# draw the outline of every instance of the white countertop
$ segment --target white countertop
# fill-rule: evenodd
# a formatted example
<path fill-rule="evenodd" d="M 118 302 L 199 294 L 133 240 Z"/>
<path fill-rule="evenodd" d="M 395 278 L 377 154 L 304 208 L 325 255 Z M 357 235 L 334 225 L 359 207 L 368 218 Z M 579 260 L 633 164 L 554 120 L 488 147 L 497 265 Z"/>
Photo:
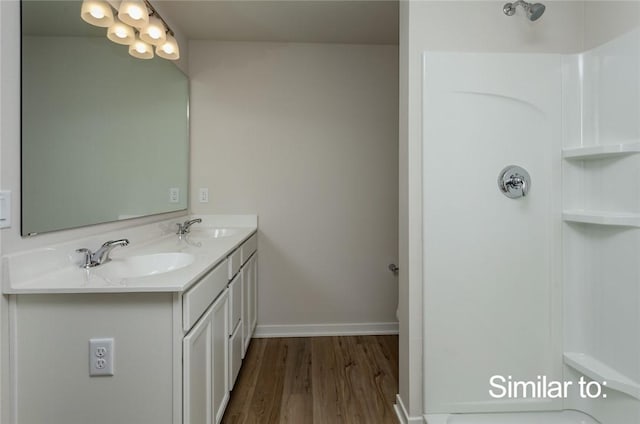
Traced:
<path fill-rule="evenodd" d="M 202 216 L 203 223 L 193 225 L 191 233 L 180 239 L 173 231 L 176 220 L 142 227 L 103 236 L 104 241 L 115 238 L 128 238 L 132 241 L 129 246 L 115 248 L 111 253 L 112 263 L 131 256 L 171 252 L 189 253 L 194 256 L 194 262 L 185 267 L 168 272 L 137 278 L 108 279 L 102 276 L 98 267 L 91 269 L 80 268 L 77 264 L 78 257 L 74 250 L 81 247 L 97 247 L 95 241 L 81 240 L 74 242 L 4 257 L 3 262 L 5 271 L 3 292 L 9 294 L 64 293 L 107 293 L 130 292 L 182 292 L 187 290 L 210 270 L 223 260 L 245 240 L 257 230 L 257 219 L 218 219 L 214 216 Z M 214 228 L 233 228 L 232 234 L 223 237 L 215 238 L 206 235 L 206 231 Z M 154 235 L 150 240 L 148 234 Z"/>

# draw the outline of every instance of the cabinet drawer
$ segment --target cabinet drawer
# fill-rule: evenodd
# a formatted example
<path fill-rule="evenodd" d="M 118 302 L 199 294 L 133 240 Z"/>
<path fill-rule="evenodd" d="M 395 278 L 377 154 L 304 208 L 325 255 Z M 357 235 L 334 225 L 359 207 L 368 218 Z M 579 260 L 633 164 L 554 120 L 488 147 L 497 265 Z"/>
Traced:
<path fill-rule="evenodd" d="M 183 297 L 183 328 L 186 332 L 191 328 L 208 307 L 225 288 L 228 282 L 228 270 L 227 261 L 226 259 L 217 266 L 185 293 Z"/>
<path fill-rule="evenodd" d="M 243 243 L 240 249 L 241 251 L 241 259 L 243 265 L 249 258 L 257 249 L 257 233 L 255 233 Z"/>
<path fill-rule="evenodd" d="M 242 263 L 241 258 L 241 253 L 239 247 L 229 256 L 228 261 L 229 275 L 228 277 L 230 281 L 238 272 L 240 268 Z"/>
<path fill-rule="evenodd" d="M 242 312 L 242 283 L 241 274 L 237 274 L 236 276 L 229 285 L 230 300 L 229 317 L 229 335 L 232 335 L 237 324 L 241 320 Z"/>
<path fill-rule="evenodd" d="M 238 324 L 236 328 L 230 339 L 229 344 L 229 389 L 232 390 L 240 370 L 242 362 L 242 324 Z"/>

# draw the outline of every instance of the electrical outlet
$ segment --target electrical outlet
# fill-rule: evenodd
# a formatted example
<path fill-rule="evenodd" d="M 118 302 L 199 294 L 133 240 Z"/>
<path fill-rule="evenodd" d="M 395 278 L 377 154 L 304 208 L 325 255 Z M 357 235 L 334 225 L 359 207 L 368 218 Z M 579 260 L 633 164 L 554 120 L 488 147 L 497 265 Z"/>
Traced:
<path fill-rule="evenodd" d="M 172 203 L 179 203 L 179 188 L 170 188 L 169 191 L 169 202 Z"/>
<path fill-rule="evenodd" d="M 199 191 L 199 202 L 202 203 L 208 203 L 209 199 L 209 197 L 208 188 L 200 188 Z"/>
<path fill-rule="evenodd" d="M 90 376 L 110 376 L 114 375 L 114 338 L 97 338 L 89 340 L 89 368 Z"/>

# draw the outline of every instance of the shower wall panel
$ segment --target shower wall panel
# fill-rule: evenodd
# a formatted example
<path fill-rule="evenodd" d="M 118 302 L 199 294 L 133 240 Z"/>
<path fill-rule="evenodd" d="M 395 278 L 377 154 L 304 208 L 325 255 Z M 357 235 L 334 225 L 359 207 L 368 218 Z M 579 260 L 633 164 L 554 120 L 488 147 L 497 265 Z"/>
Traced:
<path fill-rule="evenodd" d="M 550 54 L 475 54 L 426 52 L 424 56 L 423 100 L 424 220 L 425 409 L 427 414 L 447 413 L 562 409 L 562 399 L 510 397 L 496 398 L 490 394 L 492 376 L 535 381 L 539 375 L 555 381 L 562 379 L 560 230 L 561 192 L 560 180 L 562 131 L 562 56 Z M 513 164 L 525 168 L 531 176 L 531 187 L 526 197 L 511 199 L 504 196 L 497 187 L 497 176 L 504 167 Z"/>
<path fill-rule="evenodd" d="M 565 408 L 580 409 L 606 424 L 640 424 L 640 153 L 640 30 L 636 29 L 585 53 L 564 57 L 563 106 L 565 133 L 563 144 L 563 205 L 564 345 L 565 379 L 577 381 L 581 378 L 607 384 L 602 396 L 589 399 L 573 396 L 565 404 Z"/>

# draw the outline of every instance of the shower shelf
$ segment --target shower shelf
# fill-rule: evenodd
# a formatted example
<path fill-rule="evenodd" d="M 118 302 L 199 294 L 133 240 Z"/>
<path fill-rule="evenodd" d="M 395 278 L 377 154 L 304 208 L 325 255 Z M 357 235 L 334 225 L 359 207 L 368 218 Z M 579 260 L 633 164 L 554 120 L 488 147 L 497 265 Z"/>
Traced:
<path fill-rule="evenodd" d="M 569 160 L 582 160 L 599 159 L 616 156 L 640 153 L 640 141 L 632 142 L 584 147 L 568 148 L 563 149 L 563 158 Z"/>
<path fill-rule="evenodd" d="M 565 364 L 591 379 L 600 383 L 606 381 L 606 387 L 626 394 L 640 400 L 640 384 L 627 377 L 619 372 L 598 360 L 586 354 L 571 352 L 565 352 L 563 356 Z"/>
<path fill-rule="evenodd" d="M 616 226 L 636 227 L 640 227 L 640 214 L 634 213 L 624 213 L 584 210 L 565 210 L 563 213 L 563 220 L 566 222 L 573 222 L 590 224 Z"/>

